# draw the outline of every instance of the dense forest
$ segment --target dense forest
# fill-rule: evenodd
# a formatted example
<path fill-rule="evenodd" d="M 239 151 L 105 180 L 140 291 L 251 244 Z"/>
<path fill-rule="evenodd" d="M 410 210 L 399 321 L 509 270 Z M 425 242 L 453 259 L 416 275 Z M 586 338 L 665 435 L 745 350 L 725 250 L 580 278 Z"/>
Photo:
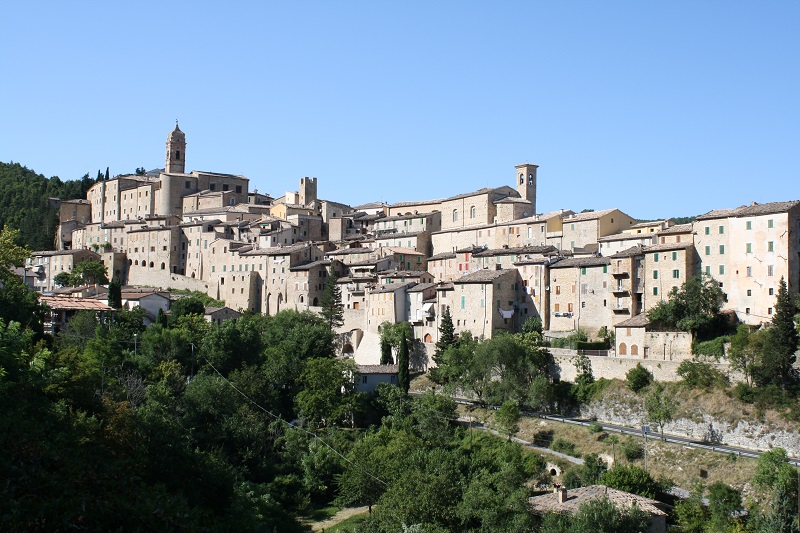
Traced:
<path fill-rule="evenodd" d="M 0 163 L 0 229 L 7 227 L 19 229 L 22 242 L 33 250 L 50 250 L 54 248 L 55 238 L 58 223 L 57 210 L 48 200 L 49 198 L 72 199 L 85 199 L 87 190 L 98 180 L 85 175 L 81 179 L 64 181 L 56 176 L 47 178 L 17 163 Z M 99 171 L 98 179 L 102 178 Z"/>

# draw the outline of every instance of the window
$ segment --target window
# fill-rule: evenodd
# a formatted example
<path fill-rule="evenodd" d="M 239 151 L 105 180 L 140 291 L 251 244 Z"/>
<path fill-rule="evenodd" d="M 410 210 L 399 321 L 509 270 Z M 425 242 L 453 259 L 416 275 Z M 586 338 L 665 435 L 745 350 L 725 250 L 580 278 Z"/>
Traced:
<path fill-rule="evenodd" d="M 581 269 L 581 273 L 582 275 L 586 275 L 587 273 L 587 269 L 586 267 L 582 267 Z"/>
<path fill-rule="evenodd" d="M 746 253 L 752 253 L 752 244 L 750 243 L 746 243 Z"/>
<path fill-rule="evenodd" d="M 770 252 L 774 252 L 774 242 L 772 241 L 770 241 L 766 244 L 768 244 L 767 251 Z"/>
<path fill-rule="evenodd" d="M 560 295 L 560 286 L 557 285 L 556 288 L 556 295 Z"/>
<path fill-rule="evenodd" d="M 674 278 L 676 279 L 680 277 L 680 272 L 678 269 L 674 269 L 672 273 Z"/>
<path fill-rule="evenodd" d="M 705 246 L 705 255 L 708 256 L 709 256 L 711 252 L 710 253 L 711 247 L 709 246 Z"/>
<path fill-rule="evenodd" d="M 724 265 L 720 265 L 719 268 L 719 274 L 724 275 L 725 272 Z"/>
<path fill-rule="evenodd" d="M 706 266 L 705 269 L 705 273 L 710 276 L 711 274 L 711 268 L 710 266 Z"/>
<path fill-rule="evenodd" d="M 720 255 L 724 255 L 725 251 L 725 246 L 723 245 L 719 245 L 719 253 Z"/>
<path fill-rule="evenodd" d="M 750 309 L 749 307 L 744 311 L 746 311 L 746 315 L 750 315 Z"/>
<path fill-rule="evenodd" d="M 606 274 L 607 272 L 607 265 L 604 265 L 603 268 L 603 273 Z"/>
<path fill-rule="evenodd" d="M 711 227 L 707 226 L 705 228 L 705 235 L 709 235 L 710 233 L 710 228 Z"/>
<path fill-rule="evenodd" d="M 185 180 L 185 187 L 186 189 L 190 189 L 191 187 L 191 182 L 187 180 L 186 182 Z"/>
<path fill-rule="evenodd" d="M 719 234 L 724 234 L 724 226 L 720 225 L 722 226 L 719 226 Z"/>
<path fill-rule="evenodd" d="M 768 292 L 770 296 L 774 295 L 774 288 L 769 288 L 769 291 Z"/>
<path fill-rule="evenodd" d="M 748 230 L 752 230 L 752 223 L 751 221 L 747 221 L 746 224 L 746 229 Z"/>
<path fill-rule="evenodd" d="M 474 219 L 475 217 L 476 219 L 476 208 L 475 206 L 471 206 L 470 211 L 470 218 Z"/>
<path fill-rule="evenodd" d="M 653 287 L 653 291 L 652 291 L 654 296 L 657 296 L 658 294 L 658 287 Z"/>
<path fill-rule="evenodd" d="M 654 262 L 659 262 L 659 254 L 657 253 L 655 254 L 654 255 Z"/>
<path fill-rule="evenodd" d="M 771 308 L 768 308 L 768 315 L 772 315 L 773 313 L 773 308 L 769 307 Z"/>
<path fill-rule="evenodd" d="M 767 268 L 767 276 L 770 277 L 774 276 L 774 265 L 768 265 Z"/>
<path fill-rule="evenodd" d="M 774 221 L 773 219 L 769 219 L 768 222 L 768 228 L 774 228 Z"/>
<path fill-rule="evenodd" d="M 222 190 L 224 191 L 228 191 L 229 189 L 229 185 L 227 184 L 223 184 L 222 186 Z"/>
<path fill-rule="evenodd" d="M 659 271 L 655 270 L 653 272 L 653 279 L 658 279 L 658 272 Z"/>
<path fill-rule="evenodd" d="M 572 303 L 568 303 L 568 311 L 569 313 L 573 312 L 573 305 Z"/>
<path fill-rule="evenodd" d="M 747 268 L 746 266 L 746 277 L 752 277 L 752 267 L 748 266 Z"/>
<path fill-rule="evenodd" d="M 452 218 L 453 222 L 457 222 L 458 220 L 458 210 L 456 209 L 454 209 L 452 214 Z"/>
<path fill-rule="evenodd" d="M 462 310 L 465 309 L 465 296 L 462 296 L 461 299 L 461 308 Z"/>
<path fill-rule="evenodd" d="M 242 191 L 242 186 L 240 185 L 236 185 L 235 188 L 236 193 L 241 193 Z"/>
<path fill-rule="evenodd" d="M 216 185 L 215 183 L 211 183 L 210 185 L 209 183 L 209 190 L 211 191 L 215 191 L 216 189 Z"/>
<path fill-rule="evenodd" d="M 556 312 L 560 312 L 560 304 L 556 303 L 555 305 L 554 303 L 554 311 Z"/>

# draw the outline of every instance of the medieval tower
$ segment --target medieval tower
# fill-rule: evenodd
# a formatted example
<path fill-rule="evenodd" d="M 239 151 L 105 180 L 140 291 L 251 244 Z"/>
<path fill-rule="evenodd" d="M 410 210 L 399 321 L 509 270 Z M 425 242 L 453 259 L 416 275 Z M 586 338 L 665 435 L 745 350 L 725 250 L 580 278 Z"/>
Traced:
<path fill-rule="evenodd" d="M 517 173 L 517 190 L 522 198 L 531 202 L 531 215 L 536 214 L 536 185 L 538 165 L 526 163 L 515 166 Z"/>
<path fill-rule="evenodd" d="M 166 158 L 165 173 L 185 173 L 185 167 L 186 141 L 185 135 L 180 129 L 176 121 L 175 129 L 168 135 L 166 146 Z"/>

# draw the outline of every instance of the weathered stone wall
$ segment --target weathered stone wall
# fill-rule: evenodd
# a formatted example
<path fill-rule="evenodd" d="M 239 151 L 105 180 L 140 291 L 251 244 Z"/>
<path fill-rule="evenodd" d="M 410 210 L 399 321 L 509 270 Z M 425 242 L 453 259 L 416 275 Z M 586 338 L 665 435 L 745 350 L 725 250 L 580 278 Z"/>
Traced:
<path fill-rule="evenodd" d="M 796 430 L 743 419 L 732 421 L 717 419 L 705 413 L 698 413 L 691 418 L 680 418 L 664 426 L 665 433 L 708 442 L 764 451 L 777 447 L 785 448 L 790 455 L 797 456 L 800 452 L 800 439 Z M 611 403 L 593 402 L 581 409 L 580 416 L 608 423 L 631 426 L 638 426 L 643 419 L 644 413 L 640 405 L 619 402 Z"/>
<path fill-rule="evenodd" d="M 677 369 L 682 360 L 663 360 L 643 359 L 639 357 L 617 357 L 611 356 L 588 356 L 592 365 L 592 370 L 594 378 L 619 379 L 625 379 L 628 371 L 640 363 L 651 372 L 657 381 L 675 381 L 679 379 Z M 577 355 L 577 351 L 565 349 L 550 348 L 560 380 L 574 382 L 577 375 L 572 359 Z M 716 366 L 727 372 L 727 365 L 721 364 Z"/>
<path fill-rule="evenodd" d="M 128 284 L 139 286 L 155 287 L 165 289 L 170 289 L 193 290 L 208 293 L 208 282 L 206 281 L 177 274 L 172 274 L 165 270 L 154 270 L 138 268 L 130 270 L 128 276 Z"/>

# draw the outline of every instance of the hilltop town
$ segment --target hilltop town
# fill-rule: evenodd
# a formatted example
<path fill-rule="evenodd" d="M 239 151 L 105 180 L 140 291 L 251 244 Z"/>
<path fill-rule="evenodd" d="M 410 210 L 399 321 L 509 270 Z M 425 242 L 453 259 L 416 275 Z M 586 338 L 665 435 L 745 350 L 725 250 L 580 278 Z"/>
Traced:
<path fill-rule="evenodd" d="M 187 138 L 177 125 L 167 136 L 165 169 L 101 180 L 90 188 L 85 199 L 61 200 L 56 250 L 35 252 L 26 267 L 37 292 L 59 291 L 56 276 L 87 260 L 101 260 L 111 276 L 130 286 L 201 291 L 235 309 L 273 315 L 284 309 L 317 311 L 329 271 L 337 272 L 344 310 L 344 324 L 339 330 L 338 355 L 354 357 L 360 365 L 379 364 L 379 325 L 409 321 L 423 354 L 416 359 L 418 369 L 427 369 L 439 334 L 440 319 L 449 306 L 455 330 L 489 338 L 501 331 L 518 331 L 529 317 L 538 317 L 550 336 L 581 329 L 592 335 L 617 329 L 612 355 L 640 360 L 675 361 L 691 356 L 691 339 L 687 333 L 650 331 L 646 313 L 694 275 L 711 276 L 726 295 L 724 310 L 741 323 L 755 325 L 772 320 L 779 281 L 785 279 L 792 294 L 800 287 L 800 200 L 713 209 L 684 225 L 667 220 L 639 222 L 616 207 L 579 213 L 568 210 L 537 214 L 537 164 L 516 165 L 510 183 L 444 198 L 349 206 L 346 198 L 319 199 L 317 178 L 301 177 L 298 189 L 276 199 L 251 189 L 245 176 L 188 170 Z"/>

